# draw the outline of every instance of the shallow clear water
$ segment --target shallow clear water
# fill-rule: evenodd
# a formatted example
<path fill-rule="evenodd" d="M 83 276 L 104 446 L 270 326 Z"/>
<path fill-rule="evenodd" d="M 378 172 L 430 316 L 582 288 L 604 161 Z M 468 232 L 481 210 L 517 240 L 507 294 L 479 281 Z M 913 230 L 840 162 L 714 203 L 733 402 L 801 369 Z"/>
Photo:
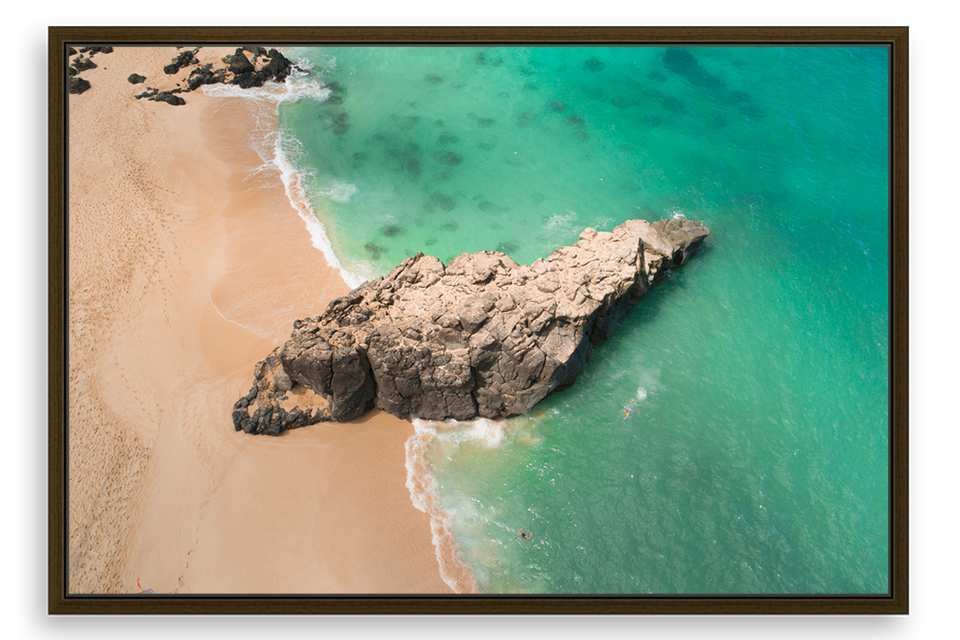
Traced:
<path fill-rule="evenodd" d="M 635 306 L 609 343 L 599 347 L 576 385 L 543 401 L 531 415 L 497 423 L 434 426 L 425 461 L 436 481 L 437 498 L 465 562 L 486 592 L 622 593 L 884 593 L 888 587 L 888 417 L 887 50 L 879 48 L 696 47 L 670 51 L 662 47 L 412 48 L 295 49 L 329 91 L 279 107 L 286 149 L 306 178 L 306 189 L 343 268 L 367 278 L 381 275 L 417 250 L 448 260 L 462 252 L 497 248 L 525 264 L 575 240 L 586 226 L 607 231 L 628 218 L 658 219 L 679 214 L 703 221 L 713 232 L 706 249 Z"/>

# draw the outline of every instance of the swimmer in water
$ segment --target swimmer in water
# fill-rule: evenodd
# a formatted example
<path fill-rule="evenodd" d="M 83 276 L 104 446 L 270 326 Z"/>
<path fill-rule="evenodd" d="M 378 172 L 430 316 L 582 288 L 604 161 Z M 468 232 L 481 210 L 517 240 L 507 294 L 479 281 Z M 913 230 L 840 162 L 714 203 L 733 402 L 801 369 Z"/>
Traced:
<path fill-rule="evenodd" d="M 628 419 L 630 417 L 630 413 L 633 409 L 632 405 L 627 405 L 623 410 L 625 414 L 624 420 Z"/>
<path fill-rule="evenodd" d="M 520 537 L 527 540 L 531 539 L 532 536 L 528 533 L 524 532 L 521 528 L 518 533 L 519 533 Z"/>

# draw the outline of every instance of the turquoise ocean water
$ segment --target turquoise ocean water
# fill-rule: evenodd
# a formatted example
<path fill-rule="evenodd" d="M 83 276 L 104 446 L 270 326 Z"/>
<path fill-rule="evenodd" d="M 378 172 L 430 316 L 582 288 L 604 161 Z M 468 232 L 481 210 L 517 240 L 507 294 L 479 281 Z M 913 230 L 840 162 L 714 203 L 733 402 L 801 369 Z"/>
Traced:
<path fill-rule="evenodd" d="M 888 588 L 888 51 L 861 47 L 717 47 L 349 48 L 292 49 L 288 54 L 310 65 L 309 74 L 291 82 L 313 83 L 312 97 L 279 104 L 283 151 L 301 175 L 301 183 L 344 273 L 366 278 L 383 275 L 406 256 L 422 251 L 447 261 L 462 252 L 494 248 L 526 264 L 576 240 L 586 226 L 608 231 L 625 219 L 684 216 L 703 221 L 713 232 L 706 249 L 635 306 L 612 339 L 598 349 L 576 385 L 543 401 L 530 415 L 496 423 L 417 424 L 417 436 L 407 445 L 414 502 L 430 509 L 446 575 L 458 561 L 466 565 L 483 592 L 606 593 L 885 593 Z"/>

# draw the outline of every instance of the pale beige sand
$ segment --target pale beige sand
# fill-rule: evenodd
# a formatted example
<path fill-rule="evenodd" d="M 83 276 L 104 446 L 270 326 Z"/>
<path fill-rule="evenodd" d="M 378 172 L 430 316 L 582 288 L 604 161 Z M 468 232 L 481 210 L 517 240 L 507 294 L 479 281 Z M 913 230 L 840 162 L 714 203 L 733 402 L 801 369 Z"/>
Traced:
<path fill-rule="evenodd" d="M 235 433 L 230 416 L 233 402 L 250 387 L 254 364 L 288 336 L 294 319 L 322 312 L 328 302 L 349 289 L 311 244 L 306 228 L 289 203 L 276 172 L 256 172 L 262 161 L 249 147 L 257 113 L 251 101 L 184 93 L 186 107 L 132 99 L 146 86 L 172 87 L 174 81 L 160 70 L 177 52 L 174 48 L 119 48 L 93 57 L 99 68 L 84 73 L 93 89 L 69 99 L 69 355 L 69 586 L 72 593 L 129 593 L 148 588 L 158 593 L 451 593 L 440 575 L 427 516 L 413 507 L 405 485 L 404 442 L 414 432 L 410 424 L 379 412 L 350 424 L 318 425 L 274 438 Z M 144 85 L 130 85 L 125 78 L 134 71 L 149 78 Z M 200 53 L 212 60 L 233 50 L 204 48 Z"/>

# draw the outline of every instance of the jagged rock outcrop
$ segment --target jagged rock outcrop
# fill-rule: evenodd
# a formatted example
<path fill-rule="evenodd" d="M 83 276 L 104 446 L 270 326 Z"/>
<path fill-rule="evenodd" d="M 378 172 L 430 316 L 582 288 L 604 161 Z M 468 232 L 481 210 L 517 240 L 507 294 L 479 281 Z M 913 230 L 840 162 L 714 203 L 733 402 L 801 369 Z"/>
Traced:
<path fill-rule="evenodd" d="M 234 404 L 233 419 L 236 430 L 267 435 L 327 420 L 350 420 L 374 406 L 401 417 L 415 416 L 433 420 L 507 417 L 524 413 L 549 394 L 573 384 L 595 345 L 604 342 L 627 312 L 667 270 L 682 264 L 699 249 L 709 230 L 700 223 L 680 218 L 657 221 L 630 220 L 608 233 L 585 229 L 576 245 L 561 248 L 529 265 L 520 265 L 503 253 L 488 251 L 460 255 L 445 265 L 437 258 L 419 254 L 404 261 L 387 276 L 365 284 L 331 303 L 321 317 L 295 321 L 291 338 L 256 365 L 252 390 Z"/>

